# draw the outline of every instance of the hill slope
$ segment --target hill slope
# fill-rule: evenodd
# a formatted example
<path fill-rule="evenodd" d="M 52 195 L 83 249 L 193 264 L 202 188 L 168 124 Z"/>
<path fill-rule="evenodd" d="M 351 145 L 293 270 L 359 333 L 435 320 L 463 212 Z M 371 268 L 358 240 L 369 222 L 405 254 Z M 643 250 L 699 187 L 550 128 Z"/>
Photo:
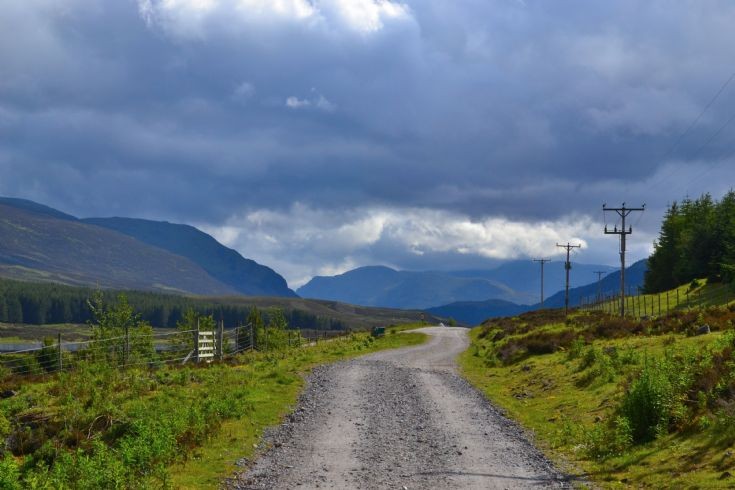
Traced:
<path fill-rule="evenodd" d="M 482 278 L 502 284 L 516 292 L 518 296 L 513 301 L 519 303 L 531 304 L 536 303 L 539 299 L 541 281 L 540 276 L 540 265 L 530 260 L 514 260 L 502 264 L 494 269 L 480 270 L 469 270 L 450 272 L 448 273 L 457 277 Z M 552 261 L 544 265 L 544 286 L 547 296 L 565 288 L 565 270 L 563 261 Z M 573 262 L 573 273 L 570 278 L 571 287 L 579 287 L 590 283 L 595 278 L 594 271 L 607 271 L 611 272 L 616 269 L 610 266 L 594 264 L 584 264 Z"/>
<path fill-rule="evenodd" d="M 626 291 L 629 287 L 637 295 L 637 288 L 643 286 L 644 276 L 647 269 L 647 260 L 643 259 L 626 268 Z M 576 288 L 570 288 L 569 294 L 570 300 L 570 306 L 579 306 L 582 298 L 592 298 L 596 296 L 598 292 L 598 284 L 595 282 Z M 600 282 L 599 287 L 603 295 L 615 293 L 619 293 L 620 289 L 620 272 L 618 270 L 603 277 Z M 550 308 L 564 307 L 564 291 L 562 290 L 555 294 L 545 300 L 544 306 Z M 538 304 L 533 306 L 538 308 Z"/>
<path fill-rule="evenodd" d="M 198 265 L 185 258 L 145 244 L 128 236 L 109 230 L 86 224 L 66 215 L 59 217 L 46 209 L 34 210 L 32 206 L 18 206 L 0 202 L 0 275 L 17 279 L 51 282 L 75 285 L 96 285 L 107 288 L 122 288 L 194 293 L 199 294 L 235 294 L 235 289 L 213 278 Z"/>
<path fill-rule="evenodd" d="M 397 308 L 424 308 L 464 300 L 485 300 L 489 298 L 499 298 L 509 300 L 516 299 L 517 295 L 514 291 L 489 279 L 473 277 L 458 277 L 442 272 L 423 272 L 397 271 L 387 267 L 371 266 L 356 269 L 337 276 L 329 277 L 316 277 L 296 291 L 303 297 L 326 299 L 367 306 L 377 306 Z"/>
<path fill-rule="evenodd" d="M 490 318 L 509 316 L 514 316 L 529 310 L 529 306 L 516 304 L 507 301 L 491 299 L 491 300 L 472 302 L 457 302 L 442 306 L 430 308 L 424 311 L 443 318 L 451 318 L 465 325 L 477 325 Z"/>
<path fill-rule="evenodd" d="M 253 296 L 273 296 L 296 297 L 295 293 L 289 289 L 284 278 L 271 269 L 243 257 L 236 251 L 222 245 L 209 235 L 192 226 L 140 219 L 113 217 L 115 218 L 91 218 L 82 220 L 83 222 L 109 229 L 128 235 L 140 241 L 168 251 L 186 258 L 199 265 L 214 278 L 242 294 Z"/>

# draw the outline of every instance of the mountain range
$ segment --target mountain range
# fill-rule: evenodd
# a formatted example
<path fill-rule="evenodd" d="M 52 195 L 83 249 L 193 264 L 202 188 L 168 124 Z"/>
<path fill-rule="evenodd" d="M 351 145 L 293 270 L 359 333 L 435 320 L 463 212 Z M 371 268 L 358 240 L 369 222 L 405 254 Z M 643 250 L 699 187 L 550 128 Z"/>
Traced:
<path fill-rule="evenodd" d="M 537 303 L 530 305 L 520 305 L 506 301 L 494 299 L 483 301 L 457 302 L 426 309 L 426 311 L 434 315 L 445 318 L 452 318 L 465 325 L 476 325 L 489 318 L 517 315 L 524 312 L 541 308 L 541 304 Z M 603 295 L 618 294 L 620 290 L 620 271 L 614 271 L 601 278 L 600 283 L 594 282 L 580 287 L 570 288 L 569 293 L 569 301 L 570 307 L 579 306 L 583 299 L 592 301 L 599 294 Z M 647 260 L 643 259 L 626 268 L 626 284 L 631 292 L 637 292 L 637 288 L 642 286 L 647 268 Z M 561 290 L 544 300 L 544 308 L 559 308 L 564 306 L 565 298 L 565 291 Z"/>
<path fill-rule="evenodd" d="M 203 295 L 236 295 L 296 297 L 283 278 L 273 270 L 243 257 L 237 252 L 222 245 L 209 235 L 191 226 L 139 219 L 119 218 L 99 218 L 81 219 L 35 202 L 12 198 L 0 198 L 0 276 L 21 280 L 51 282 L 73 285 L 87 285 L 118 289 L 135 289 Z"/>
<path fill-rule="evenodd" d="M 518 304 L 532 304 L 540 300 L 540 266 L 529 260 L 521 261 L 506 262 L 494 269 L 450 271 L 400 271 L 381 266 L 361 267 L 336 276 L 317 276 L 296 291 L 301 297 L 335 300 L 354 304 L 400 308 L 425 309 L 456 302 L 480 302 L 492 299 Z M 565 275 L 564 262 L 554 261 L 545 265 L 545 287 L 547 292 L 555 292 L 564 287 Z M 594 271 L 612 271 L 613 267 L 601 265 L 574 264 L 570 280 L 572 288 L 584 285 L 592 280 Z"/>

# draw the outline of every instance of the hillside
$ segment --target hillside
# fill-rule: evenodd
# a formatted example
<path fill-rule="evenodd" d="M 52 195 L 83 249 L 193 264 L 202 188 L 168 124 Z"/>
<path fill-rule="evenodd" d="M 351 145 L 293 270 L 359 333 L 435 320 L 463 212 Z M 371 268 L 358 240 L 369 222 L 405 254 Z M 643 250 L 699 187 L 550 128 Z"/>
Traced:
<path fill-rule="evenodd" d="M 660 316 L 621 319 L 598 311 L 574 311 L 566 321 L 561 309 L 527 313 L 516 317 L 491 320 L 473 330 L 471 347 L 461 355 L 460 361 L 465 377 L 511 417 L 533 432 L 546 453 L 555 460 L 570 463 L 588 478 L 595 488 L 732 488 L 735 465 L 731 449 L 735 439 L 733 427 L 733 367 L 735 346 L 733 291 L 720 284 L 714 294 L 701 294 L 709 299 L 703 305 L 687 303 Z M 675 290 L 667 292 L 669 297 L 675 297 Z"/>
<path fill-rule="evenodd" d="M 165 250 L 188 259 L 202 267 L 209 275 L 240 293 L 249 296 L 273 296 L 296 297 L 295 293 L 289 289 L 284 278 L 271 269 L 243 257 L 236 251 L 222 245 L 209 235 L 192 226 L 140 219 L 113 217 L 115 218 L 94 218 L 82 219 L 83 222 L 109 229 L 128 235 L 142 242 Z"/>
<path fill-rule="evenodd" d="M 626 291 L 630 288 L 631 293 L 638 294 L 638 288 L 643 287 L 644 279 L 647 268 L 647 260 L 643 259 L 626 268 Z M 570 300 L 570 306 L 575 307 L 580 305 L 582 298 L 588 299 L 596 297 L 598 293 L 598 285 L 596 281 L 580 287 L 570 288 L 569 294 Z M 619 270 L 602 277 L 599 286 L 599 290 L 603 295 L 618 294 L 620 290 L 620 274 Z M 564 298 L 565 292 L 562 290 L 544 300 L 544 306 L 550 308 L 558 308 L 564 306 Z M 578 271 L 572 269 L 572 276 L 581 275 Z M 539 307 L 537 303 L 534 307 Z"/>
<path fill-rule="evenodd" d="M 29 211 L 5 204 L 0 205 L 0 276 L 24 280 L 51 282 L 75 285 L 97 285 L 104 288 L 139 289 L 201 294 L 233 294 L 237 291 L 213 278 L 196 264 L 185 258 L 145 244 L 125 235 L 68 219 L 59 219 L 49 214 Z"/>
<path fill-rule="evenodd" d="M 22 199 L 0 197 L 0 277 L 29 281 L 53 282 L 62 284 L 105 288 L 171 292 L 181 294 L 275 296 L 295 297 L 283 278 L 271 269 L 261 265 L 218 243 L 215 239 L 191 226 L 126 218 L 94 218 L 83 220 L 41 204 Z"/>
<path fill-rule="evenodd" d="M 440 317 L 453 319 L 464 325 L 476 325 L 481 323 L 489 318 L 518 315 L 528 310 L 529 306 L 516 304 L 507 301 L 491 299 L 491 300 L 472 302 L 457 302 L 442 306 L 426 309 L 427 312 Z"/>
<path fill-rule="evenodd" d="M 104 290 L 103 297 L 113 303 L 120 292 L 124 293 L 132 307 L 141 314 L 142 318 L 155 327 L 175 327 L 189 309 L 223 320 L 228 328 L 244 323 L 251 307 L 256 306 L 267 316 L 269 308 L 280 308 L 293 327 L 326 330 L 364 329 L 393 324 L 417 323 L 423 320 L 438 323 L 438 318 L 420 311 L 355 306 L 336 302 L 286 297 L 253 297 L 247 296 L 216 297 L 186 296 L 153 292 Z M 76 287 L 47 283 L 31 283 L 2 279 L 0 283 L 0 323 L 41 325 L 54 324 L 84 324 L 92 319 L 88 301 L 95 293 L 94 288 Z M 38 329 L 28 329 L 30 334 Z"/>
<path fill-rule="evenodd" d="M 540 305 L 537 301 L 534 305 L 522 305 L 501 300 L 458 302 L 426 309 L 426 311 L 444 318 L 452 318 L 463 324 L 470 325 L 476 325 L 487 319 L 517 315 L 530 310 L 539 309 Z M 642 285 L 647 262 L 643 260 L 635 263 L 626 269 L 626 283 L 632 290 L 637 292 L 637 287 Z M 570 289 L 570 306 L 575 307 L 579 305 L 582 298 L 590 298 L 596 295 L 598 291 L 598 285 L 596 281 L 585 285 Z M 620 272 L 616 271 L 604 276 L 600 283 L 600 289 L 604 295 L 619 293 L 620 283 Z M 562 290 L 545 299 L 544 308 L 558 308 L 564 306 L 564 291 Z M 591 266 L 579 266 L 574 263 L 572 278 L 579 282 L 578 276 L 582 276 L 588 279 L 588 275 L 584 274 L 586 268 Z M 576 281 L 570 281 L 573 285 Z"/>
<path fill-rule="evenodd" d="M 363 267 L 332 277 L 317 276 L 296 291 L 302 297 L 326 299 L 367 306 L 376 306 L 412 309 L 421 309 L 459 301 L 474 301 L 495 298 L 510 300 L 516 299 L 518 295 L 508 287 L 489 279 L 472 277 L 457 277 L 441 272 L 425 272 L 397 271 L 387 267 L 373 266 Z"/>

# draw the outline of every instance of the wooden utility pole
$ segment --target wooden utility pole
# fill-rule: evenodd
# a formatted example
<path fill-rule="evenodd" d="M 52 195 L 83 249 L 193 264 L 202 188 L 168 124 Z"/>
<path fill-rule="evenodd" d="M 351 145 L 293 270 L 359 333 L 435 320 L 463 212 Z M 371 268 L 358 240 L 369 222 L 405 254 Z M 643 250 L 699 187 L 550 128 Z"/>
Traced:
<path fill-rule="evenodd" d="M 568 242 L 565 246 L 557 243 L 556 246 L 566 249 L 566 253 L 565 270 L 566 274 L 565 295 L 565 317 L 568 313 L 569 303 L 569 283 L 571 266 L 570 257 L 570 253 L 572 249 L 577 248 L 581 248 L 581 245 L 572 245 Z"/>
<path fill-rule="evenodd" d="M 627 208 L 624 202 L 620 208 L 609 208 L 603 203 L 603 213 L 608 212 L 614 212 L 618 214 L 622 220 L 621 228 L 619 230 L 616 224 L 613 230 L 608 230 L 607 225 L 605 226 L 604 233 L 618 235 L 620 236 L 621 279 L 621 296 L 620 313 L 621 317 L 625 317 L 625 304 L 624 300 L 625 294 L 625 263 L 626 241 L 626 236 L 632 233 L 632 227 L 626 228 L 626 217 L 632 212 L 636 211 L 643 212 L 645 209 L 645 204 L 638 208 Z"/>
<path fill-rule="evenodd" d="M 548 259 L 541 258 L 539 259 L 533 259 L 534 262 L 539 262 L 541 267 L 540 266 L 541 272 L 541 293 L 540 308 L 543 309 L 544 305 L 544 264 L 551 261 Z"/>

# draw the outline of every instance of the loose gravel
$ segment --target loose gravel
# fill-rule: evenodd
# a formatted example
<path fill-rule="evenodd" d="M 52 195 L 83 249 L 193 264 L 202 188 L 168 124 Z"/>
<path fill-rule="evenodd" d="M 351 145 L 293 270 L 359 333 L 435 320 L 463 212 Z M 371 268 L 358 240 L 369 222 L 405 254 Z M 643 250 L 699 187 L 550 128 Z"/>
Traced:
<path fill-rule="evenodd" d="M 225 487 L 233 489 L 289 489 L 293 488 L 384 489 L 462 488 L 466 489 L 571 488 L 570 484 L 532 444 L 522 429 L 506 418 L 477 391 L 455 372 L 454 358 L 468 346 L 467 331 L 460 328 L 430 327 L 421 330 L 432 336 L 428 342 L 420 346 L 383 352 L 314 369 L 295 410 L 282 425 L 266 434 L 264 445 L 268 448 L 250 468 L 226 481 Z"/>

